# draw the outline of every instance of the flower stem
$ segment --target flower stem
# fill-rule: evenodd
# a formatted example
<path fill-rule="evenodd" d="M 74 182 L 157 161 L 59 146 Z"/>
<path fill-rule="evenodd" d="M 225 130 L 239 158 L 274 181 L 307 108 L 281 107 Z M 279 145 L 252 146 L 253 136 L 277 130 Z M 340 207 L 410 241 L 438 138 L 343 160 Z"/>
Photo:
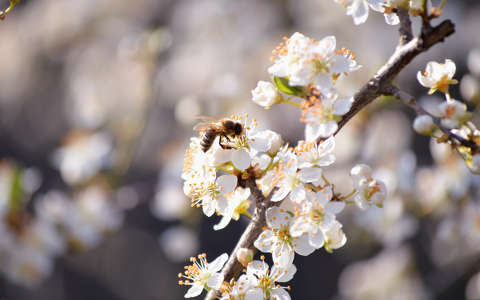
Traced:
<path fill-rule="evenodd" d="M 298 103 L 292 101 L 284 98 L 282 98 L 282 102 L 289 104 L 293 106 L 300 107 L 302 107 L 302 105 Z"/>

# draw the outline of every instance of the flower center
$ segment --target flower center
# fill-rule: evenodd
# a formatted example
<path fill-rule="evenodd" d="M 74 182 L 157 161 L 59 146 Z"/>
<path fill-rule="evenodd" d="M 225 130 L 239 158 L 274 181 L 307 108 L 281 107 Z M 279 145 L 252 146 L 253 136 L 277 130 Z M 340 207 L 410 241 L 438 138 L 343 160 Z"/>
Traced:
<path fill-rule="evenodd" d="M 324 212 L 323 207 L 318 207 L 320 208 L 315 208 L 311 209 L 309 213 L 309 217 L 313 223 L 320 225 L 322 224 L 324 217 Z"/>

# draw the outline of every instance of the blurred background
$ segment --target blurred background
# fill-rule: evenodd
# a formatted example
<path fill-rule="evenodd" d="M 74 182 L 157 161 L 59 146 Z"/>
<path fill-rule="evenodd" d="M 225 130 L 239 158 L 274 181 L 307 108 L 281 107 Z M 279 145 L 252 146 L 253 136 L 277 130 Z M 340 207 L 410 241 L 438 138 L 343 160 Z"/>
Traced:
<path fill-rule="evenodd" d="M 204 217 L 183 194 L 180 176 L 185 151 L 197 114 L 222 117 L 245 112 L 259 119 L 260 127 L 276 130 L 291 144 L 302 138 L 304 125 L 298 121 L 301 113 L 282 104 L 266 111 L 249 100 L 258 80 L 267 80 L 270 53 L 283 37 L 299 31 L 318 40 L 327 35 L 337 36 L 337 46 L 350 48 L 363 68 L 341 81 L 341 94 L 352 95 L 392 53 L 398 40 L 397 27 L 386 25 L 381 14 L 371 12 L 367 23 L 356 27 L 341 5 L 331 0 L 250 0 L 238 1 L 216 0 L 22 0 L 0 26 L 0 215 L 0 299 L 73 300 L 78 299 L 126 300 L 181 299 L 187 290 L 176 283 L 189 257 L 205 251 L 210 259 L 233 248 L 247 221 L 243 219 L 216 233 L 212 228 L 218 219 Z M 340 190 L 350 190 L 349 169 L 361 161 L 374 167 L 376 176 L 386 182 L 390 193 L 383 209 L 372 207 L 366 213 L 350 207 L 340 215 L 349 242 L 331 255 L 322 249 L 307 257 L 295 256 L 298 272 L 290 284 L 292 299 L 480 299 L 480 175 L 473 175 L 450 149 L 412 132 L 413 113 L 392 98 L 376 101 L 350 122 L 337 137 L 337 163 L 327 171 Z M 456 34 L 413 61 L 396 80 L 400 87 L 418 97 L 426 107 L 441 101 L 417 83 L 415 74 L 431 60 L 454 59 L 460 84 L 453 87 L 452 96 L 467 103 L 479 125 L 480 77 L 480 1 L 449 0 L 442 18 L 451 18 L 456 25 Z M 6 8 L 9 1 L 0 0 L 1 7 Z"/>

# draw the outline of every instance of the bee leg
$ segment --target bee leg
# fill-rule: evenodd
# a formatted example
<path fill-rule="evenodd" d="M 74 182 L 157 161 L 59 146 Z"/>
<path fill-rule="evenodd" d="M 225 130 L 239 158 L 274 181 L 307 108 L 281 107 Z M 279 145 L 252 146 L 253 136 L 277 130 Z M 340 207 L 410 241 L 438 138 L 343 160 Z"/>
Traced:
<path fill-rule="evenodd" d="M 222 138 L 226 138 L 229 142 L 231 140 L 225 135 L 221 135 L 219 139 L 219 144 L 221 148 L 225 150 L 230 149 L 232 149 L 232 147 L 227 144 L 223 144 L 222 142 Z"/>

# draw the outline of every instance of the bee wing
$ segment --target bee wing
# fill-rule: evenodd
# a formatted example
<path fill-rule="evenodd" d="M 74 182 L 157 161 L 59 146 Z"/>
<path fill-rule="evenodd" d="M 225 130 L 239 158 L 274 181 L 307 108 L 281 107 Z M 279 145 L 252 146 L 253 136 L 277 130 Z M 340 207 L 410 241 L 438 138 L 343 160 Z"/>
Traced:
<path fill-rule="evenodd" d="M 201 122 L 200 122 L 193 127 L 193 129 L 197 131 L 201 131 L 206 129 L 210 127 L 214 127 L 216 128 L 218 127 L 217 123 L 218 123 L 220 119 L 214 117 L 201 115 L 200 116 L 196 116 L 196 118 L 201 120 Z"/>

